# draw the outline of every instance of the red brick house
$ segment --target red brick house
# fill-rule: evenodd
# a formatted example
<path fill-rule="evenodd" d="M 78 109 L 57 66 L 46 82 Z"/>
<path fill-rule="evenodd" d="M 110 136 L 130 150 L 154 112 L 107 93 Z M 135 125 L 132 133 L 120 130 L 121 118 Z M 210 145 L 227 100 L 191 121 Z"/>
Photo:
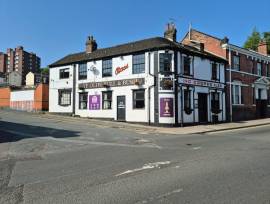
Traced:
<path fill-rule="evenodd" d="M 226 69 L 226 103 L 228 120 L 231 121 L 248 120 L 252 119 L 270 117 L 270 93 L 269 89 L 270 83 L 270 57 L 268 52 L 267 54 L 267 45 L 265 42 L 261 42 L 258 48 L 258 52 L 246 49 L 229 43 L 229 39 L 227 38 L 221 39 L 199 31 L 192 29 L 185 36 L 182 41 L 183 44 L 194 46 L 203 45 L 205 50 L 228 60 L 229 63 Z"/>

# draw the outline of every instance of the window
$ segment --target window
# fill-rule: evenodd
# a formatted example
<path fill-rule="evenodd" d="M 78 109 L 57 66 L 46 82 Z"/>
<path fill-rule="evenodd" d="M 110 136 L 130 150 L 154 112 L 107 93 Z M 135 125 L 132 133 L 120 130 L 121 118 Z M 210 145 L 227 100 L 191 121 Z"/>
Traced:
<path fill-rule="evenodd" d="M 82 92 L 84 93 L 79 93 L 79 109 L 83 109 L 81 110 L 87 109 L 88 99 L 88 93 L 86 92 Z"/>
<path fill-rule="evenodd" d="M 232 85 L 232 95 L 233 93 L 232 98 L 232 103 L 236 105 L 241 104 L 242 104 L 241 101 L 241 86 L 236 84 Z"/>
<path fill-rule="evenodd" d="M 172 70 L 172 63 L 171 65 L 172 58 L 172 54 L 166 53 L 160 53 L 159 56 L 159 62 L 160 68 L 160 72 L 171 72 Z"/>
<path fill-rule="evenodd" d="M 60 79 L 64 79 L 69 78 L 69 68 L 64 68 L 66 69 L 60 69 L 59 77 Z"/>
<path fill-rule="evenodd" d="M 232 69 L 239 71 L 240 69 L 240 57 L 238 56 L 233 56 L 233 64 Z"/>
<path fill-rule="evenodd" d="M 270 89 L 269 89 L 267 94 L 268 104 L 269 106 L 270 104 Z"/>
<path fill-rule="evenodd" d="M 257 75 L 262 76 L 262 64 L 258 62 L 257 65 Z"/>
<path fill-rule="evenodd" d="M 78 78 L 79 80 L 86 79 L 87 79 L 87 64 L 85 63 L 81 64 L 79 64 L 79 66 L 78 73 L 79 71 Z"/>
<path fill-rule="evenodd" d="M 105 109 L 111 109 L 112 107 L 112 91 L 105 91 L 107 92 L 102 92 L 102 108 Z"/>
<path fill-rule="evenodd" d="M 267 69 L 267 77 L 270 77 L 270 63 L 268 63 L 268 65 L 266 69 Z"/>
<path fill-rule="evenodd" d="M 184 68 L 183 66 L 184 74 L 185 75 L 191 75 L 191 62 L 190 57 L 184 56 L 183 60 L 183 64 Z"/>
<path fill-rule="evenodd" d="M 133 93 L 133 108 L 136 109 L 141 109 L 145 107 L 145 90 L 143 89 L 139 90 L 134 90 Z"/>
<path fill-rule="evenodd" d="M 61 106 L 67 106 L 71 105 L 71 90 L 59 90 L 59 97 L 58 104 Z"/>
<path fill-rule="evenodd" d="M 102 77 L 108 77 L 112 76 L 112 59 L 108 59 L 110 60 L 103 60 L 102 63 Z"/>
<path fill-rule="evenodd" d="M 218 80 L 218 67 L 216 63 L 212 63 L 212 80 Z"/>
<path fill-rule="evenodd" d="M 191 114 L 192 110 L 191 112 L 191 90 L 187 89 L 185 89 L 184 92 L 184 109 L 186 114 Z"/>
<path fill-rule="evenodd" d="M 212 92 L 211 95 L 211 104 L 212 112 L 215 113 L 219 113 L 220 109 L 220 103 L 219 98 L 220 94 L 217 92 Z"/>
<path fill-rule="evenodd" d="M 133 74 L 145 73 L 145 54 L 139 54 L 137 55 L 133 55 Z"/>

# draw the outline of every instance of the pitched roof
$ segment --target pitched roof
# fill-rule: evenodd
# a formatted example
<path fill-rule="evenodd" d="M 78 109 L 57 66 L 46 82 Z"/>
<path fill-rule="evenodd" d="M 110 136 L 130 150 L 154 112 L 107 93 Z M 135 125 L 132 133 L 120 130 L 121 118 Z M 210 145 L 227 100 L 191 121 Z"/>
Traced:
<path fill-rule="evenodd" d="M 169 48 L 172 49 L 180 49 L 184 52 L 204 57 L 213 59 L 219 61 L 226 62 L 226 60 L 210 53 L 206 52 L 207 51 L 202 52 L 195 48 L 188 46 L 175 42 L 173 42 L 165 38 L 159 37 L 154 37 L 156 38 L 151 38 L 119 45 L 107 48 L 98 49 L 90 53 L 82 52 L 68 55 L 48 66 L 51 68 L 54 67 L 67 65 L 75 63 L 83 62 L 100 59 L 108 57 L 119 56 L 148 50 L 163 49 Z"/>
<path fill-rule="evenodd" d="M 254 50 L 245 48 L 234 44 L 229 43 L 229 45 L 231 45 L 237 48 L 244 50 L 248 52 L 250 52 L 251 55 L 252 53 L 255 54 L 261 55 L 265 57 L 270 57 L 266 55 L 265 55 Z M 217 40 L 222 41 L 222 39 L 217 37 L 203 32 L 195 29 L 193 28 L 192 27 L 191 31 L 194 31 L 206 36 L 213 38 Z M 188 31 L 184 37 L 181 42 L 186 38 L 189 33 Z"/>

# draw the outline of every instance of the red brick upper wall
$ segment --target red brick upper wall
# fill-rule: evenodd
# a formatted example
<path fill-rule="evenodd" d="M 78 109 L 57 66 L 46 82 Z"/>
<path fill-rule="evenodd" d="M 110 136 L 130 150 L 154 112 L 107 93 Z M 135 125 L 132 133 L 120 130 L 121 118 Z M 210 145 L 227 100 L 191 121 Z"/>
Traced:
<path fill-rule="evenodd" d="M 221 40 L 217 38 L 204 34 L 195 30 L 191 30 L 191 40 L 199 42 L 204 43 L 204 46 L 205 50 L 215 54 L 221 57 L 226 58 L 226 50 L 222 49 L 221 44 Z M 192 43 L 189 39 L 189 33 L 187 33 L 185 37 L 182 41 L 182 43 L 188 45 L 192 45 Z"/>

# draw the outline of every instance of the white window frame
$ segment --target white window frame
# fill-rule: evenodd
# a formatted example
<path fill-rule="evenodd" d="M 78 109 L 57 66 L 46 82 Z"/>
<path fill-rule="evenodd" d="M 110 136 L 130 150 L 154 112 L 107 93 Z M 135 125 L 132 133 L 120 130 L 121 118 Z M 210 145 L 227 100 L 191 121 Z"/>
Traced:
<path fill-rule="evenodd" d="M 261 62 L 257 62 L 257 74 L 258 76 L 262 76 L 262 63 Z"/>
<path fill-rule="evenodd" d="M 232 84 L 232 105 L 243 105 L 242 100 L 242 88 L 243 84 L 242 83 L 238 81 L 234 81 Z M 236 87 L 237 87 L 239 92 L 238 91 L 239 95 L 239 103 L 235 103 L 235 95 Z"/>

